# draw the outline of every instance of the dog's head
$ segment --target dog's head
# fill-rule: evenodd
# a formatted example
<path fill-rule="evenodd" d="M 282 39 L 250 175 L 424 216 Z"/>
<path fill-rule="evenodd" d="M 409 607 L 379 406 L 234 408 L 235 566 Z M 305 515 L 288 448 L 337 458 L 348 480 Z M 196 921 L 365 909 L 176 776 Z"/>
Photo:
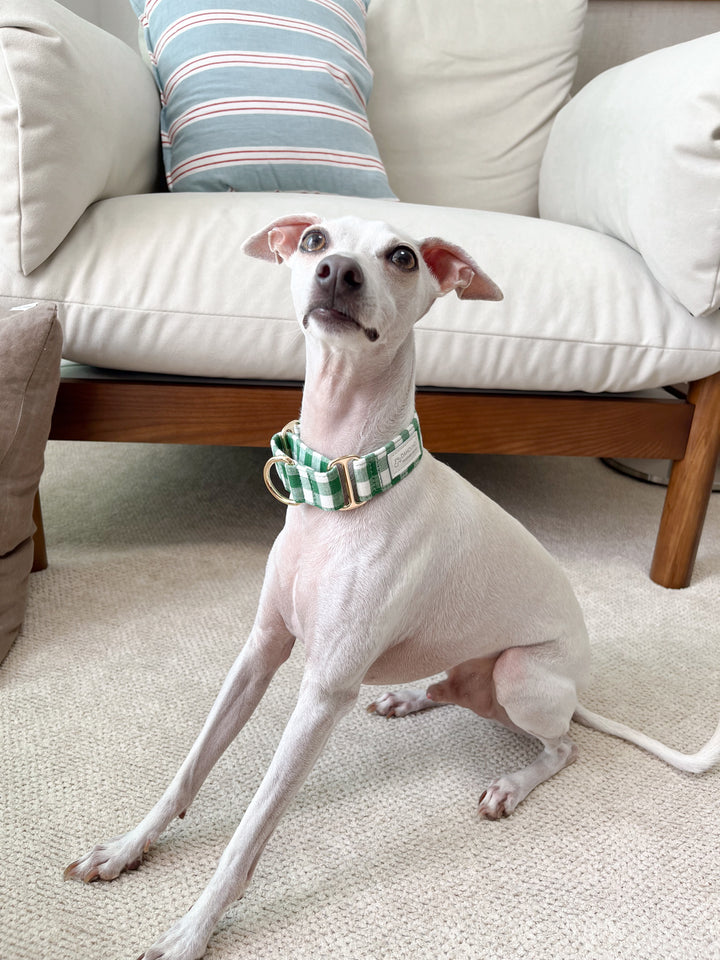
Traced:
<path fill-rule="evenodd" d="M 385 223 L 350 217 L 328 220 L 312 215 L 299 215 L 278 219 L 243 243 L 242 251 L 251 256 L 280 263 L 287 262 L 292 271 L 292 295 L 298 318 L 305 332 L 324 341 L 353 338 L 359 343 L 395 345 L 405 339 L 415 322 L 426 313 L 436 298 L 454 290 L 461 299 L 501 300 L 502 292 L 462 248 L 437 238 L 415 241 Z"/>

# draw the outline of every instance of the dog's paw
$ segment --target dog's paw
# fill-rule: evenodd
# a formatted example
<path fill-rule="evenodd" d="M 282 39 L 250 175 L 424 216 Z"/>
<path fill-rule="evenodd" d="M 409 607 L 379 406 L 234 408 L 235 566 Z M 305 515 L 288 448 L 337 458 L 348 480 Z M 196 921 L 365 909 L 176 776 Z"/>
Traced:
<path fill-rule="evenodd" d="M 490 820 L 497 820 L 510 815 L 516 808 L 522 798 L 519 791 L 507 776 L 492 783 L 479 799 L 478 814 L 482 818 Z"/>
<path fill-rule="evenodd" d="M 176 922 L 157 942 L 138 958 L 138 960 L 200 960 L 205 954 L 209 938 L 200 933 L 188 914 Z"/>
<path fill-rule="evenodd" d="M 138 837 L 132 832 L 97 845 L 85 855 L 69 865 L 64 872 L 64 879 L 75 879 L 88 883 L 98 880 L 114 880 L 124 871 L 129 871 L 139 868 L 144 855 L 151 843 Z"/>
<path fill-rule="evenodd" d="M 367 711 L 375 713 L 385 717 L 402 717 L 439 705 L 428 699 L 423 690 L 404 690 L 397 692 L 390 692 L 383 695 L 367 707 Z"/>

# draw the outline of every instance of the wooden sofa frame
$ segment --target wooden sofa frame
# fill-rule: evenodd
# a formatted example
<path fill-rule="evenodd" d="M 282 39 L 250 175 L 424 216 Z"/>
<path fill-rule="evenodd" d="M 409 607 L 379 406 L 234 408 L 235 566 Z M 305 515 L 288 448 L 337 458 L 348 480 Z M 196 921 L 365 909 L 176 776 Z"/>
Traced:
<path fill-rule="evenodd" d="M 691 384 L 687 397 L 652 398 L 585 394 L 538 394 L 429 390 L 419 389 L 416 401 L 426 447 L 432 452 L 653 458 L 674 460 L 650 571 L 651 578 L 663 587 L 680 588 L 689 585 L 720 451 L 720 372 Z M 49 439 L 95 441 L 228 445 L 269 447 L 270 436 L 299 413 L 302 385 L 192 379 L 125 377 L 106 371 L 95 377 L 62 377 L 55 407 Z M 45 569 L 47 558 L 39 498 L 36 509 L 35 569 Z"/>

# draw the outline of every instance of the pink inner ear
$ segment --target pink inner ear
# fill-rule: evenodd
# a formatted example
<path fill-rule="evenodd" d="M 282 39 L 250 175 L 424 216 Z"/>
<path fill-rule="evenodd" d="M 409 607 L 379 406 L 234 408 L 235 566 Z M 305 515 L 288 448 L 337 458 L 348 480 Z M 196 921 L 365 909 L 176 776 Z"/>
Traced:
<path fill-rule="evenodd" d="M 437 280 L 443 294 L 460 286 L 465 287 L 470 281 L 470 268 L 446 247 L 434 246 L 425 248 L 422 251 L 425 262 Z"/>
<path fill-rule="evenodd" d="M 422 242 L 421 251 L 426 264 L 438 282 L 442 296 L 454 289 L 460 299 L 502 300 L 503 294 L 497 286 L 462 249 L 438 240 L 433 239 Z"/>
<path fill-rule="evenodd" d="M 287 260 L 296 251 L 303 232 L 311 223 L 307 221 L 288 224 L 276 227 L 269 232 L 268 237 L 268 245 L 270 250 L 282 261 Z"/>
<path fill-rule="evenodd" d="M 320 218 L 312 214 L 282 217 L 247 239 L 242 246 L 243 252 L 250 256 L 265 260 L 281 262 L 287 259 L 295 252 L 303 231 L 309 226 L 319 222 Z"/>

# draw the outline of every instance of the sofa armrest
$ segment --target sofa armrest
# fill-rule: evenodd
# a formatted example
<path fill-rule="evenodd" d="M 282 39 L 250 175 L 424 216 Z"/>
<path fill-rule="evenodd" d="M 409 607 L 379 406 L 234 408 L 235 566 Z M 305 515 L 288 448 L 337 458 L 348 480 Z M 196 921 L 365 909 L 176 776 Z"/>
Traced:
<path fill-rule="evenodd" d="M 139 55 L 120 40 L 74 14 L 53 0 L 6 0 L 0 6 L 0 257 L 7 265 L 27 275 L 51 255 L 91 203 L 107 197 L 150 191 L 156 182 L 159 138 L 159 100 L 153 77 Z"/>
<path fill-rule="evenodd" d="M 601 231 L 625 242 L 638 251 L 657 280 L 694 316 L 710 314 L 720 309 L 720 32 L 651 53 L 613 68 L 591 80 L 556 117 L 540 168 L 540 216 Z"/>

